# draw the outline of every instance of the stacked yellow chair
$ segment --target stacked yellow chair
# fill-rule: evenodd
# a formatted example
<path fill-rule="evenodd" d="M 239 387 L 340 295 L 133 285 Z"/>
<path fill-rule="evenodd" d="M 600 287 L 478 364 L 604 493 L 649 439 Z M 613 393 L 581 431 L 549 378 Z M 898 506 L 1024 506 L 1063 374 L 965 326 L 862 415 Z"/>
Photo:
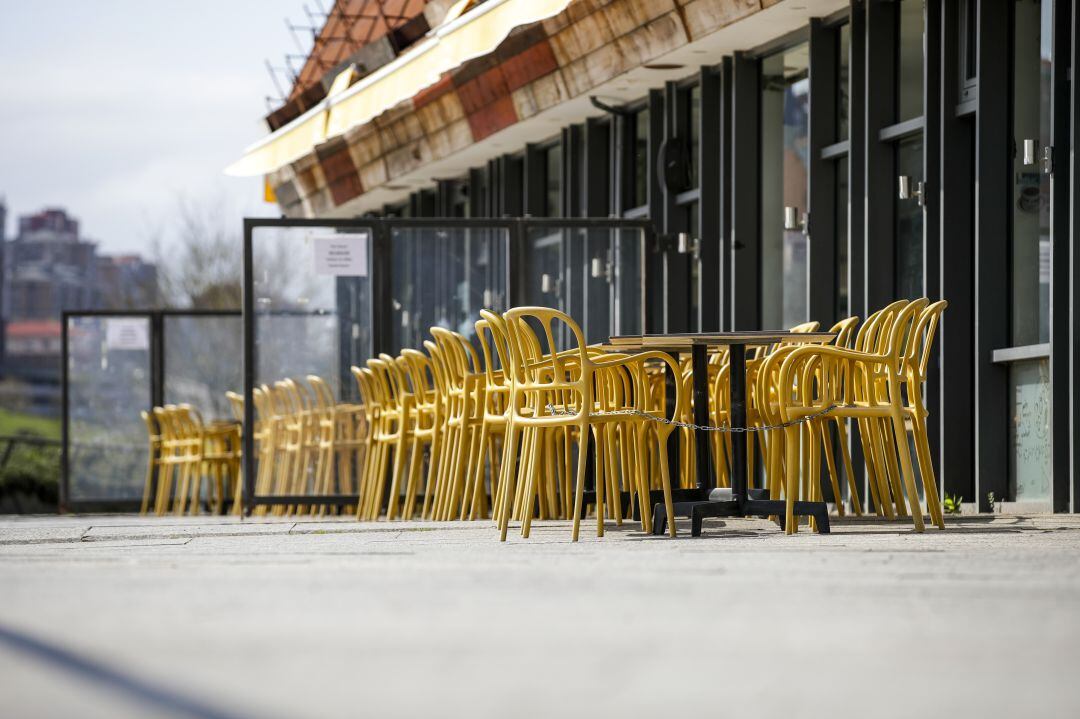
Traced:
<path fill-rule="evenodd" d="M 815 415 L 832 406 L 828 416 L 834 423 L 846 419 L 856 421 L 866 460 L 868 486 L 876 512 L 887 517 L 910 516 L 916 531 L 923 531 L 925 523 L 908 442 L 909 427 L 914 436 L 927 511 L 936 527 L 944 526 L 928 445 L 925 408 L 921 400 L 921 386 L 934 336 L 945 302 L 898 301 L 871 316 L 859 331 L 854 348 L 835 346 L 798 346 L 777 355 L 757 378 L 759 396 L 773 396 L 776 402 L 762 405 L 769 425 Z M 791 521 L 793 504 L 799 496 L 817 499 L 821 484 L 814 478 L 821 465 L 815 448 L 827 419 L 822 418 L 781 430 L 782 453 L 778 450 L 770 455 L 770 476 L 783 477 L 783 491 L 787 504 L 787 532 L 797 532 L 798 525 Z M 842 447 L 845 463 L 851 461 Z"/>
<path fill-rule="evenodd" d="M 142 513 L 149 512 L 151 499 L 155 513 L 161 515 L 168 513 L 171 503 L 173 514 L 198 513 L 203 502 L 203 480 L 206 479 L 206 504 L 215 512 L 221 513 L 226 496 L 234 495 L 240 481 L 240 426 L 234 422 L 220 422 L 204 423 L 198 411 L 188 404 L 154 407 L 151 413 L 141 413 L 148 430 L 150 459 L 142 503 Z M 156 496 L 150 497 L 156 474 Z"/>

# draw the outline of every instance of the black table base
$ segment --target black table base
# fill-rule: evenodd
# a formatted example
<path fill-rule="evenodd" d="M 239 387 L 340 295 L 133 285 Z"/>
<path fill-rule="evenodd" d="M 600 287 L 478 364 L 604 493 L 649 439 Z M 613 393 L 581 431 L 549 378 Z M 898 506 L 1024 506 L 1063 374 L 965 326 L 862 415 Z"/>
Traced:
<path fill-rule="evenodd" d="M 673 497 L 675 516 L 688 516 L 691 520 L 691 535 L 701 536 L 703 518 L 708 517 L 779 517 L 781 528 L 785 527 L 786 505 L 784 501 L 768 499 L 767 491 L 747 488 L 747 467 L 746 438 L 753 436 L 747 433 L 737 434 L 732 444 L 731 471 L 732 490 L 731 497 L 717 500 L 710 497 L 712 488 L 717 486 L 710 448 L 710 431 L 699 428 L 695 430 L 695 445 L 697 472 L 697 490 L 689 490 L 691 496 Z M 745 428 L 747 400 L 745 367 L 746 345 L 733 342 L 729 347 L 729 421 L 732 428 Z M 710 425 L 707 346 L 695 343 L 691 352 L 693 375 L 694 422 L 698 427 Z M 808 516 L 816 519 L 818 533 L 829 533 L 828 509 L 824 502 L 799 501 L 794 504 L 794 516 Z M 666 511 L 660 491 L 660 502 L 653 502 L 653 534 L 664 534 L 667 520 Z"/>
<path fill-rule="evenodd" d="M 777 517 L 781 529 L 785 529 L 786 504 L 784 500 L 768 500 L 768 491 L 763 489 L 750 489 L 748 498 L 742 501 L 737 497 L 719 500 L 711 500 L 706 497 L 703 490 L 681 490 L 685 492 L 697 492 L 699 496 L 695 499 L 672 502 L 675 516 L 684 516 L 691 519 L 691 536 L 701 536 L 703 518 L 740 517 Z M 795 517 L 806 516 L 816 519 L 818 533 L 826 534 L 830 532 L 827 504 L 820 502 L 798 501 L 793 504 Z M 653 535 L 660 536 L 666 534 L 668 517 L 665 506 L 662 501 L 653 504 Z M 663 492 L 653 491 L 662 496 Z"/>

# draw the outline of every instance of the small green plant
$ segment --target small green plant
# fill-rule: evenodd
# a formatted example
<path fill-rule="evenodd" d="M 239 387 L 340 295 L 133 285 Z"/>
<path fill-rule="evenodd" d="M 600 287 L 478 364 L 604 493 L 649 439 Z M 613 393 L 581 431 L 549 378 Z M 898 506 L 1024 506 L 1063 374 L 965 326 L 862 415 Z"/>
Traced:
<path fill-rule="evenodd" d="M 987 500 L 989 507 L 990 512 L 993 513 L 995 510 L 995 496 L 993 491 L 987 493 Z"/>
<path fill-rule="evenodd" d="M 961 513 L 962 497 L 955 495 L 950 495 L 946 494 L 944 501 L 944 510 L 946 514 L 950 514 L 957 515 Z"/>

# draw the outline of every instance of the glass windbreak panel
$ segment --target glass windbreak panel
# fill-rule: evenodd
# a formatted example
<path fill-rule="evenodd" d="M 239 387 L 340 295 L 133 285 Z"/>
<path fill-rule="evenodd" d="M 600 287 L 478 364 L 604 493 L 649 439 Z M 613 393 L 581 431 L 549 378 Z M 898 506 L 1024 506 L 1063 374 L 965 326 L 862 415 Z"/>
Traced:
<path fill-rule="evenodd" d="M 649 126 L 649 110 L 646 108 L 634 114 L 632 123 L 633 127 L 632 141 L 633 145 L 633 190 L 632 197 L 626 209 L 645 205 L 648 200 L 648 148 Z"/>
<path fill-rule="evenodd" d="M 148 430 L 139 412 L 151 410 L 150 320 L 146 317 L 71 317 L 68 324 L 69 497 L 72 501 L 105 500 L 141 500 L 146 474 L 148 447 Z"/>
<path fill-rule="evenodd" d="M 562 146 L 557 144 L 545 150 L 545 184 L 544 217 L 557 217 L 561 215 L 562 157 Z"/>
<path fill-rule="evenodd" d="M 691 188 L 698 187 L 700 182 L 699 153 L 701 130 L 701 85 L 694 85 L 688 92 L 688 99 L 689 109 L 687 121 L 689 125 L 686 129 L 686 135 L 689 139 L 690 170 L 689 175 Z"/>
<path fill-rule="evenodd" d="M 797 221 L 805 216 L 808 196 L 808 152 L 809 66 L 808 45 L 804 43 L 762 60 L 761 131 L 762 205 L 762 326 L 771 329 L 791 326 L 807 320 L 807 237 L 800 227 L 785 230 L 785 215 L 793 211 Z"/>
<path fill-rule="evenodd" d="M 393 227 L 390 234 L 393 267 L 391 327 L 392 353 L 407 348 L 422 349 L 424 340 L 430 339 L 430 327 L 437 326 L 453 330 L 472 338 L 481 308 L 504 312 L 507 295 L 507 258 L 509 231 L 505 228 L 455 227 Z"/>
<path fill-rule="evenodd" d="M 225 393 L 230 391 L 243 395 L 242 363 L 243 345 L 242 319 L 238 316 L 178 316 L 168 315 L 163 318 L 164 340 L 164 402 L 171 404 L 189 404 L 197 409 L 205 421 L 242 418 L 235 417 Z"/>
<path fill-rule="evenodd" d="M 924 57 L 923 44 L 924 22 L 923 6 L 924 0 L 901 0 L 897 3 L 898 22 L 897 93 L 898 111 L 897 122 L 914 118 L 923 114 L 923 65 Z"/>
<path fill-rule="evenodd" d="M 915 198 L 903 200 L 896 199 L 895 265 L 896 298 L 916 299 L 924 294 L 923 261 L 923 210 Z M 923 146 L 921 134 L 897 142 L 897 174 L 911 176 L 913 182 L 923 176 Z"/>
<path fill-rule="evenodd" d="M 849 242 L 848 219 L 849 188 L 848 179 L 848 160 L 846 156 L 837 162 L 835 198 L 836 256 L 836 318 L 841 319 L 850 315 L 848 278 L 849 274 L 848 258 Z"/>
<path fill-rule="evenodd" d="M 523 294 L 528 304 L 565 310 L 565 298 L 568 288 L 568 284 L 564 266 L 564 243 L 568 241 L 564 230 L 557 227 L 531 226 L 528 230 L 526 239 L 525 276 L 525 285 Z"/>
<path fill-rule="evenodd" d="M 362 227 L 304 226 L 280 227 L 254 227 L 252 237 L 252 274 L 254 299 L 255 385 L 270 385 L 287 378 L 303 378 L 310 374 L 322 377 L 340 399 L 355 400 L 358 395 L 350 370 L 351 365 L 363 365 L 372 353 L 371 316 L 371 229 Z"/>
<path fill-rule="evenodd" d="M 1041 153 L 1050 143 L 1051 61 L 1051 0 L 1016 0 L 1014 30 L 1014 80 L 1013 117 L 1015 152 L 1013 159 L 1012 246 L 1012 341 L 1015 346 L 1049 342 L 1050 245 L 1050 176 L 1041 171 Z M 1032 164 L 1025 164 L 1025 145 L 1032 156 Z"/>
<path fill-rule="evenodd" d="M 846 23 L 839 28 L 837 35 L 837 66 L 838 70 L 837 83 L 837 109 L 837 141 L 842 141 L 849 138 L 850 68 L 850 44 L 851 38 L 850 23 Z"/>
<path fill-rule="evenodd" d="M 1015 362 L 1009 366 L 1009 375 L 1011 408 L 1010 416 L 1010 440 L 1013 450 L 1010 455 L 1012 485 L 1015 501 L 1050 501 L 1052 497 L 1051 480 L 1052 476 L 1051 459 L 1049 361 L 1044 359 Z"/>

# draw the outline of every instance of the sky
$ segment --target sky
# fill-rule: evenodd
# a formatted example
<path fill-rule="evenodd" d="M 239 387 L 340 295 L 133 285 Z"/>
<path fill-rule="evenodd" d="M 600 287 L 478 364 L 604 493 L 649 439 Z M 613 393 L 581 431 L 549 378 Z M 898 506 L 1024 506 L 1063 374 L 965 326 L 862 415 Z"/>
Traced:
<path fill-rule="evenodd" d="M 277 95 L 263 60 L 282 66 L 285 52 L 298 53 L 284 19 L 307 25 L 304 4 L 315 11 L 316 0 L 0 0 L 0 197 L 7 197 L 9 238 L 15 233 L 16 217 L 48 207 L 64 207 L 80 221 L 83 235 L 100 243 L 101 252 L 152 254 L 152 234 L 167 230 L 181 201 L 227 214 L 240 227 L 242 217 L 276 215 L 276 206 L 262 201 L 262 179 L 225 177 L 222 169 L 241 156 L 245 147 L 265 134 L 266 95 Z"/>

